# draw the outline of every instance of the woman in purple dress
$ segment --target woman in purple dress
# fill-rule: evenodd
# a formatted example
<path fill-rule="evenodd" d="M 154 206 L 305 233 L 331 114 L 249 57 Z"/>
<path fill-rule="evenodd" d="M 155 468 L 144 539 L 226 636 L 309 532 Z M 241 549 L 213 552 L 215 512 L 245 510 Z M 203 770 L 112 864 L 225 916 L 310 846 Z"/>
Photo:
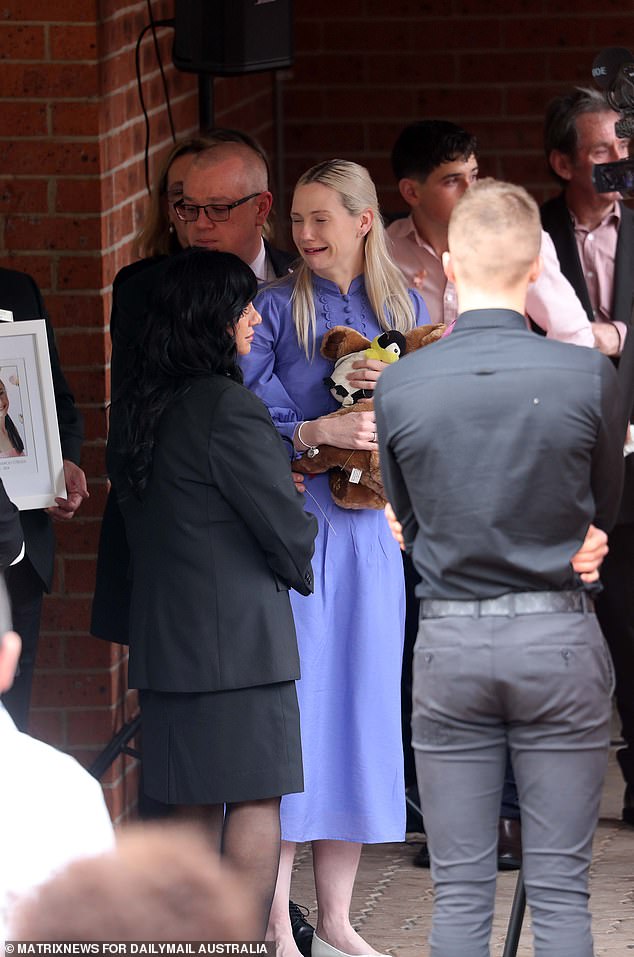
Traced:
<path fill-rule="evenodd" d="M 305 792 L 282 799 L 282 851 L 279 875 L 267 937 L 278 942 L 278 957 L 299 957 L 289 922 L 288 901 L 295 842 L 312 841 L 318 915 L 311 957 L 377 954 L 350 925 L 349 909 L 362 843 L 402 841 L 405 819 L 400 713 L 400 680 L 404 610 L 402 561 L 382 511 L 341 509 L 331 499 L 327 474 L 306 480 L 306 507 L 320 522 L 314 562 L 315 595 L 307 599 L 292 597 L 300 650 L 302 679 L 298 682 L 305 774 Z M 330 419 L 327 415 L 339 407 L 324 384 L 332 365 L 319 354 L 323 334 L 335 325 L 349 324 L 370 339 L 387 329 L 405 331 L 430 320 L 422 298 L 406 288 L 400 272 L 388 255 L 374 185 L 365 168 L 349 161 L 333 160 L 315 166 L 300 178 L 294 193 L 291 215 L 293 238 L 303 260 L 292 275 L 265 289 L 256 299 L 263 321 L 256 333 L 251 354 L 244 362 L 245 383 L 262 398 L 294 458 L 326 443 L 343 448 L 377 450 L 374 413 L 356 412 Z M 349 383 L 357 389 L 373 389 L 385 364 L 363 359 Z"/>

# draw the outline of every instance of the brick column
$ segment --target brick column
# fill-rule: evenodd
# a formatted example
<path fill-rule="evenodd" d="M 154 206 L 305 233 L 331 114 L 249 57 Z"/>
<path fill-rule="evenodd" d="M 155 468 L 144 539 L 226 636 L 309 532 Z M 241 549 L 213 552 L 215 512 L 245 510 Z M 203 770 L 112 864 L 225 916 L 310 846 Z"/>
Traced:
<path fill-rule="evenodd" d="M 146 0 L 125 4 L 113 0 L 8 0 L 0 14 L 0 264 L 32 273 L 41 288 L 54 325 L 63 367 L 85 419 L 86 439 L 81 462 L 88 477 L 90 497 L 70 524 L 56 524 L 58 544 L 53 592 L 45 601 L 30 731 L 89 764 L 135 708 L 135 696 L 126 691 L 125 649 L 91 637 L 88 632 L 100 521 L 106 494 L 104 453 L 109 392 L 109 320 L 111 283 L 117 269 L 131 261 L 131 242 L 144 214 L 146 199 L 143 165 L 145 129 L 137 94 L 134 60 L 135 42 L 148 17 Z M 249 129 L 270 143 L 271 113 L 270 76 L 262 75 L 216 81 L 217 122 Z M 152 175 L 172 142 L 152 37 L 148 32 L 142 46 L 143 86 L 151 129 L 150 166 Z M 163 28 L 158 31 L 177 137 L 197 131 L 197 77 L 175 71 L 171 63 L 172 31 Z M 136 799 L 136 768 L 132 759 L 119 759 L 103 780 L 113 818 L 119 819 Z M 172 0 L 152 0 L 155 20 L 172 16 Z"/>

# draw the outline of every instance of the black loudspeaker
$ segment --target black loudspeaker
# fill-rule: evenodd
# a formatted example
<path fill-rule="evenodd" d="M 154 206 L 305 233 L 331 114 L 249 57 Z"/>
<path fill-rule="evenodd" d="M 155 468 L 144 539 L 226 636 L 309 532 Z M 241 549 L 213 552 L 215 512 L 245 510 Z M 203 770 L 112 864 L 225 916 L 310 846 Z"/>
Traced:
<path fill-rule="evenodd" d="M 288 67 L 292 62 L 292 19 L 291 0 L 175 0 L 175 32 L 173 48 L 173 60 L 176 67 L 183 71 L 214 74 L 218 76 L 239 74 Z"/>

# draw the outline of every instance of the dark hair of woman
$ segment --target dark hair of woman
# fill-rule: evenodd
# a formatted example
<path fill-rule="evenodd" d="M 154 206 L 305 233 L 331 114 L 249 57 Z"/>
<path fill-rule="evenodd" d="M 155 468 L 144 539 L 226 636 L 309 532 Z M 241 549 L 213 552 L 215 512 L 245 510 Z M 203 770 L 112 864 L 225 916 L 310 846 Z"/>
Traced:
<path fill-rule="evenodd" d="M 15 425 L 9 415 L 6 415 L 5 420 L 5 427 L 10 440 L 15 449 L 18 453 L 22 453 L 24 450 L 24 444 L 20 435 Z"/>
<path fill-rule="evenodd" d="M 145 331 L 139 343 L 137 359 L 117 401 L 121 424 L 121 449 L 125 462 L 125 476 L 135 495 L 140 498 L 148 485 L 157 432 L 163 413 L 191 386 L 191 379 L 214 375 L 224 375 L 242 383 L 242 374 L 238 363 L 234 329 L 242 313 L 257 294 L 257 281 L 251 269 L 234 254 L 191 248 L 169 259 L 150 298 Z"/>

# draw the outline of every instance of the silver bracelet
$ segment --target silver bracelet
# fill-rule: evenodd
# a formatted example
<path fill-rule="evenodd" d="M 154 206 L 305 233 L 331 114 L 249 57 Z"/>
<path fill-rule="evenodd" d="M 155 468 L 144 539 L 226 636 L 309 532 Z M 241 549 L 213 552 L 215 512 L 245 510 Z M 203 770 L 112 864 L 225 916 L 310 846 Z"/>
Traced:
<path fill-rule="evenodd" d="M 306 421 L 302 421 L 298 426 L 296 430 L 296 436 L 299 442 L 304 446 L 306 450 L 306 454 L 309 458 L 313 458 L 319 454 L 319 448 L 308 444 L 302 439 L 301 435 L 301 431 L 302 427 L 306 424 Z"/>

